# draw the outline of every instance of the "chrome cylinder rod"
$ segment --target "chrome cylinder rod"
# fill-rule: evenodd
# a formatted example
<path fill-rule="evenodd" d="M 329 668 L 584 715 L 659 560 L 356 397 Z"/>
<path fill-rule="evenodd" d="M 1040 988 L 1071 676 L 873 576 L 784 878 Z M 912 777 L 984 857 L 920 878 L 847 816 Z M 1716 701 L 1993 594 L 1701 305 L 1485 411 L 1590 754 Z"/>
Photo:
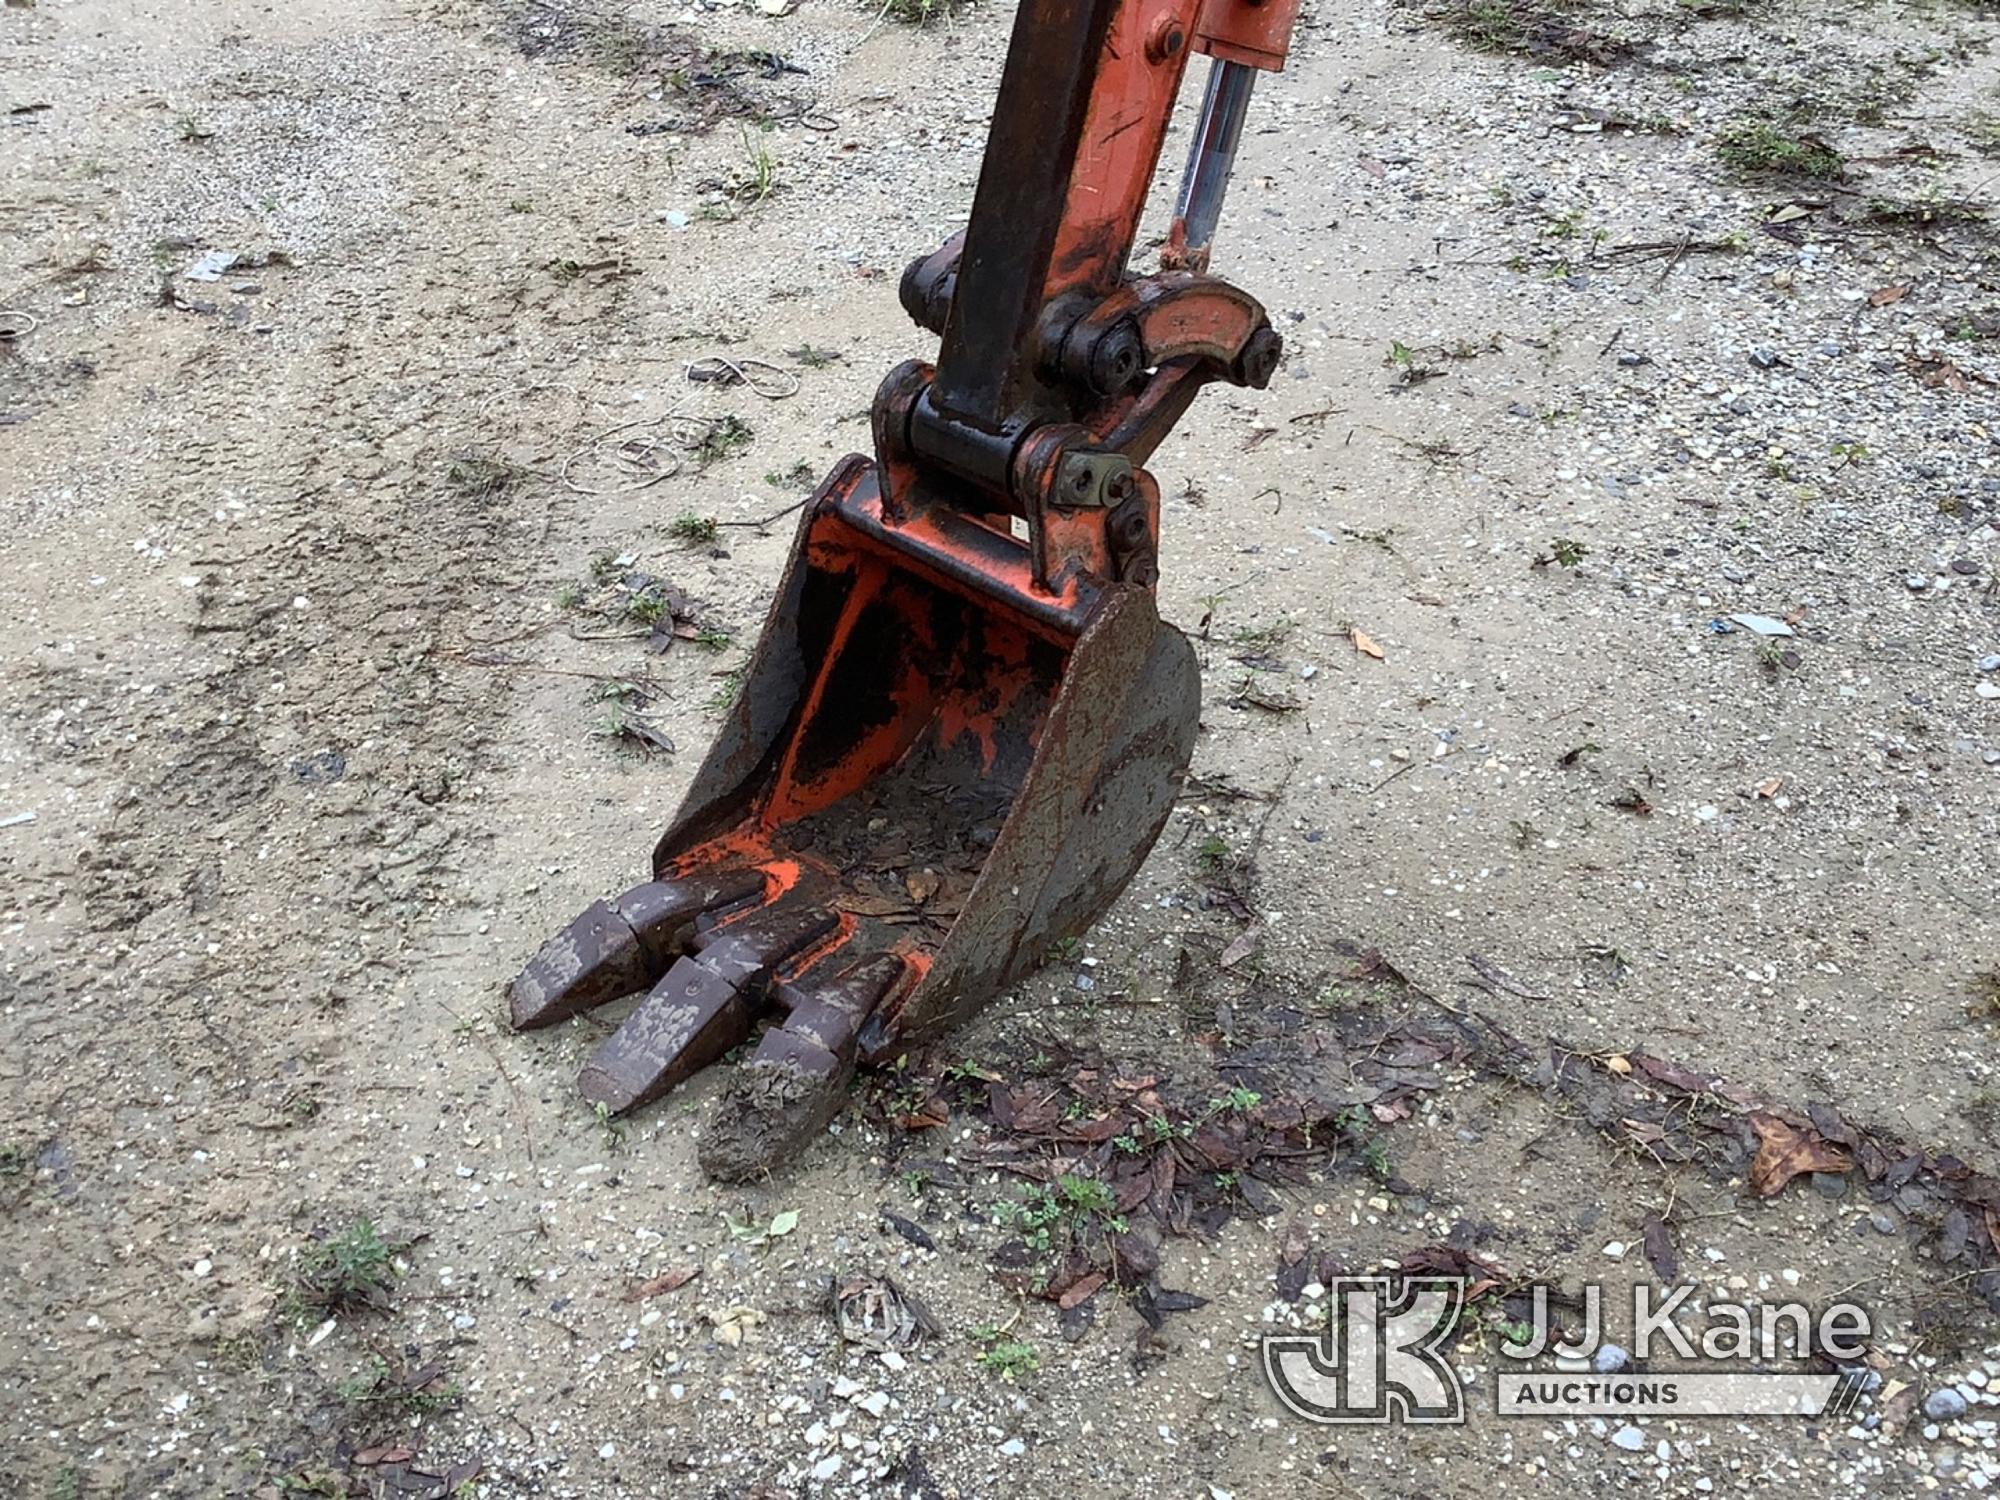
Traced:
<path fill-rule="evenodd" d="M 1256 68 L 1216 58 L 1211 64 L 1205 92 L 1179 192 L 1174 222 L 1163 261 L 1169 265 L 1196 271 L 1206 269 L 1257 72 Z"/>

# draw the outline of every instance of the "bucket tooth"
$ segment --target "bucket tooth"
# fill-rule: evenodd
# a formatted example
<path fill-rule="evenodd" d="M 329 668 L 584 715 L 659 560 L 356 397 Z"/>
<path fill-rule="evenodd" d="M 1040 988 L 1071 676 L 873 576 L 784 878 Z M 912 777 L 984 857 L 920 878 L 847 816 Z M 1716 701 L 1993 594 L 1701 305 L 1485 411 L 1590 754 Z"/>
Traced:
<path fill-rule="evenodd" d="M 678 959 L 623 1024 L 599 1047 L 583 1070 L 579 1086 L 587 1100 L 617 1115 L 645 1105 L 749 1037 L 771 975 L 788 960 L 804 953 L 839 930 L 839 914 L 825 908 L 781 898 L 779 902 L 703 934 L 699 953 Z"/>
<path fill-rule="evenodd" d="M 546 1027 L 617 998 L 646 989 L 662 976 L 692 936 L 694 920 L 711 909 L 729 907 L 762 894 L 765 880 L 753 869 L 680 881 L 653 881 L 636 886 L 609 902 L 597 901 L 542 947 L 509 987 L 510 1022 L 517 1031 Z"/>
<path fill-rule="evenodd" d="M 618 1115 L 645 1104 L 748 1038 L 753 1024 L 753 1006 L 734 983 L 690 956 L 677 961 L 620 1027 L 602 1043 L 582 1071 L 579 1087 L 585 1099 Z"/>
<path fill-rule="evenodd" d="M 907 966 L 896 954 L 878 954 L 850 967 L 829 981 L 815 985 L 809 977 L 780 987 L 777 998 L 790 1012 L 783 1024 L 766 1032 L 751 1058 L 738 1069 L 711 1128 L 702 1136 L 697 1155 L 706 1174 L 718 1180 L 740 1181 L 762 1175 L 825 1128 L 844 1103 L 846 1087 L 855 1069 L 856 1036 L 862 1023 L 903 980 Z"/>

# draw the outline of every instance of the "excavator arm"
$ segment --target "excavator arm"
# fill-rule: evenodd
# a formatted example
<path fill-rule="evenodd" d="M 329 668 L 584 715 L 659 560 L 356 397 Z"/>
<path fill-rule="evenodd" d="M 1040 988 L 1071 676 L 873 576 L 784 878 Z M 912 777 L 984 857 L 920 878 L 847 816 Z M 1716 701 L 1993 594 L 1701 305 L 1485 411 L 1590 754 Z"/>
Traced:
<path fill-rule="evenodd" d="M 699 1145 L 704 1169 L 726 1179 L 767 1172 L 828 1122 L 858 1063 L 883 1061 L 960 1023 L 1094 921 L 1135 875 L 1169 814 L 1191 755 L 1201 699 L 1192 648 L 1156 615 L 1160 490 L 1142 465 L 1207 382 L 1264 387 L 1282 351 L 1259 303 L 1205 270 L 1255 71 L 1282 66 L 1297 0 L 1021 0 L 968 227 L 904 273 L 902 305 L 941 340 L 937 359 L 891 370 L 872 404 L 873 457 L 842 460 L 811 499 L 739 695 L 653 858 L 653 878 L 587 910 L 533 957 L 509 991 L 513 1026 L 538 1029 L 636 992 L 643 998 L 583 1067 L 583 1096 L 614 1114 L 636 1109 L 753 1039 Z M 1210 55 L 1209 80 L 1161 270 L 1134 275 L 1132 248 L 1186 68 L 1194 52 Z"/>

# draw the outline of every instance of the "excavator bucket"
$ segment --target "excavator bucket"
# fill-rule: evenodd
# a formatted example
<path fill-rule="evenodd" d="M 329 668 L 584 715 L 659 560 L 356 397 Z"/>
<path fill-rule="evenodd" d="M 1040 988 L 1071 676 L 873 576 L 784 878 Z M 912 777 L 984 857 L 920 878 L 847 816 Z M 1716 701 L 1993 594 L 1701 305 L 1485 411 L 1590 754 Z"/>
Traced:
<path fill-rule="evenodd" d="M 1079 590 L 1065 603 L 1032 588 L 1025 546 L 984 521 L 949 515 L 909 539 L 884 523 L 874 464 L 849 458 L 807 506 L 780 589 L 734 705 L 653 859 L 654 880 L 588 911 L 542 950 L 511 989 L 512 1024 L 540 1028 L 640 988 L 646 996 L 584 1067 L 583 1094 L 615 1114 L 637 1108 L 764 1029 L 702 1145 L 703 1167 L 721 1178 L 751 1175 L 832 1117 L 854 1067 L 942 1033 L 1041 964 L 1053 944 L 1084 931 L 1135 874 L 1170 811 L 1191 753 L 1199 708 L 1198 668 L 1185 637 L 1158 619 L 1149 589 L 1125 583 Z"/>
<path fill-rule="evenodd" d="M 767 1169 L 833 1117 L 857 1062 L 883 1060 L 950 1029 L 1037 966 L 1055 943 L 1083 932 L 1130 881 L 1165 824 L 1198 729 L 1199 681 L 1192 648 L 1155 614 L 1160 492 L 1141 465 L 1208 381 L 1264 387 L 1282 347 L 1257 301 L 1203 271 L 1255 71 L 1280 66 L 1297 0 L 1021 0 L 973 210 L 965 230 L 906 271 L 902 305 L 942 340 L 936 365 L 912 361 L 889 373 L 871 409 L 875 456 L 843 460 L 807 505 L 779 591 L 734 706 L 653 858 L 653 879 L 586 911 L 533 958 L 510 991 L 512 1024 L 540 1028 L 635 992 L 643 998 L 585 1065 L 582 1093 L 613 1114 L 636 1109 L 736 1048 L 750 1047 L 699 1150 L 709 1175 L 739 1179 Z M 1209 53 L 1211 76 L 1168 246 L 1171 269 L 1133 276 L 1126 265 L 1189 54 Z"/>

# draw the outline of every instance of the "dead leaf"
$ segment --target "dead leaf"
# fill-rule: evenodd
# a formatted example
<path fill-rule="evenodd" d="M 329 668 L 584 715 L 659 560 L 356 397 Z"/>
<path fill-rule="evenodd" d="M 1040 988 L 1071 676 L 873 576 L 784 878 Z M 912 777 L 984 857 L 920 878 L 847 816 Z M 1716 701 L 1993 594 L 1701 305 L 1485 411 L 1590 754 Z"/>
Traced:
<path fill-rule="evenodd" d="M 360 1467 L 373 1467 L 385 1464 L 406 1463 L 416 1457 L 416 1450 L 400 1445 L 388 1445 L 361 1449 L 353 1454 L 351 1464 Z"/>
<path fill-rule="evenodd" d="M 1464 1294 L 1466 1302 L 1473 1302 L 1488 1292 L 1505 1288 L 1512 1275 L 1500 1263 L 1449 1245 L 1437 1244 L 1397 1257 L 1400 1270 L 1404 1276 L 1436 1275 L 1463 1278 L 1467 1283 Z"/>
<path fill-rule="evenodd" d="M 1678 1280 L 1679 1265 L 1672 1233 L 1668 1225 L 1657 1215 L 1648 1215 L 1642 1225 L 1642 1241 L 1647 1258 L 1662 1283 L 1669 1285 Z"/>
<path fill-rule="evenodd" d="M 1062 1293 L 1058 1300 L 1059 1308 L 1066 1311 L 1074 1308 L 1096 1293 L 1105 1283 L 1107 1278 L 1104 1272 L 1094 1271 L 1080 1279 Z"/>
<path fill-rule="evenodd" d="M 1992 383 L 1986 377 L 1975 372 L 1967 372 L 1950 360 L 1940 355 L 1921 356 L 1911 353 L 1905 355 L 1906 368 L 1927 388 L 1949 390 L 1956 393 L 1966 393 L 1972 381 L 1984 384 Z"/>
<path fill-rule="evenodd" d="M 622 1296 L 626 1302 L 638 1302 L 678 1289 L 699 1276 L 701 1268 L 694 1263 L 674 1268 L 660 1275 L 628 1287 Z"/>
<path fill-rule="evenodd" d="M 1650 1146 L 1659 1144 L 1665 1137 L 1665 1130 L 1658 1124 L 1631 1117 L 1624 1117 L 1620 1122 L 1629 1136 L 1642 1145 Z"/>
<path fill-rule="evenodd" d="M 1795 1176 L 1813 1172 L 1846 1173 L 1852 1169 L 1852 1159 L 1846 1152 L 1825 1141 L 1816 1131 L 1800 1128 L 1771 1113 L 1760 1111 L 1749 1114 L 1748 1122 L 1761 1143 L 1749 1171 L 1751 1185 L 1762 1197 L 1777 1195 Z"/>
<path fill-rule="evenodd" d="M 1262 926 L 1253 922 L 1225 947 L 1219 959 L 1219 966 L 1223 969 L 1231 968 L 1248 956 L 1255 950 L 1262 933 Z"/>
<path fill-rule="evenodd" d="M 1606 1060 L 1605 1065 L 1608 1070 L 1620 1075 L 1629 1075 L 1632 1070 L 1631 1064 L 1624 1056 L 1613 1056 Z"/>
<path fill-rule="evenodd" d="M 905 878 L 905 884 L 912 899 L 920 904 L 927 902 L 938 891 L 942 878 L 933 870 L 926 868 L 909 874 Z"/>
<path fill-rule="evenodd" d="M 1771 777 L 1757 784 L 1754 790 L 1756 798 L 1765 799 L 1774 797 L 1784 787 L 1784 777 Z"/>
<path fill-rule="evenodd" d="M 1918 1391 L 1914 1385 L 1898 1380 L 1888 1380 L 1876 1397 L 1877 1407 L 1882 1416 L 1881 1431 L 1893 1434 L 1899 1433 L 1913 1419 L 1916 1410 Z"/>
<path fill-rule="evenodd" d="M 1908 285 L 1888 285 L 1880 288 L 1871 293 L 1867 299 L 1871 307 L 1882 307 L 1901 300 L 1909 291 Z"/>
<path fill-rule="evenodd" d="M 1374 639 L 1357 626 L 1350 626 L 1350 641 L 1357 651 L 1378 660 L 1384 660 L 1384 651 Z"/>

